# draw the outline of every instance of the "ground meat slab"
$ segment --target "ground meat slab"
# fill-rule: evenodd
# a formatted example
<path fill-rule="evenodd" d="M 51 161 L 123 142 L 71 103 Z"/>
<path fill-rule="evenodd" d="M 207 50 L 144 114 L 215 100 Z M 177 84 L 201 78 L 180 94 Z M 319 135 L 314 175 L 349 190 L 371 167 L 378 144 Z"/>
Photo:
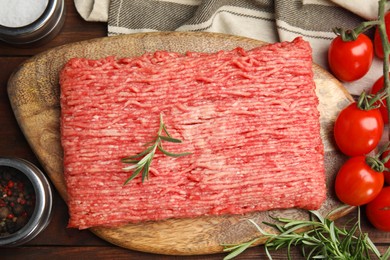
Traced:
<path fill-rule="evenodd" d="M 262 210 L 290 208 L 318 209 L 324 201 L 326 196 L 323 146 L 320 135 L 318 104 L 313 78 L 311 49 L 308 43 L 298 37 L 292 42 L 275 43 L 246 51 L 240 48 L 211 54 L 190 52 L 185 54 L 162 51 L 147 53 L 139 57 L 127 58 L 108 57 L 97 60 L 78 58 L 71 59 L 60 72 L 61 98 L 61 140 L 64 151 L 64 172 L 69 198 L 68 202 L 70 217 L 69 226 L 82 229 L 97 226 L 115 226 L 130 222 L 155 221 L 170 218 L 189 218 L 207 215 L 238 214 Z M 141 152 L 147 143 L 153 141 L 159 128 L 161 114 L 171 135 L 182 140 L 182 144 L 163 143 L 165 149 L 174 152 L 192 152 L 188 156 L 177 158 L 168 157 L 157 151 L 152 163 L 149 180 L 142 183 L 139 176 L 126 185 L 122 184 L 132 174 L 123 170 L 124 165 L 119 159 Z"/>

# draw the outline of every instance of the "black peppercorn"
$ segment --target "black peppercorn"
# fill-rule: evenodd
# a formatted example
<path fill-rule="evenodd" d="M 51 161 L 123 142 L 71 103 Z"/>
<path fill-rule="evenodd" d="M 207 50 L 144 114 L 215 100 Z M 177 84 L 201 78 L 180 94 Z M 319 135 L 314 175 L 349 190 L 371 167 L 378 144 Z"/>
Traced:
<path fill-rule="evenodd" d="M 8 235 L 16 232 L 26 224 L 34 211 L 35 203 L 35 197 L 34 190 L 30 181 L 20 172 L 14 168 L 2 166 L 0 169 L 0 236 Z"/>

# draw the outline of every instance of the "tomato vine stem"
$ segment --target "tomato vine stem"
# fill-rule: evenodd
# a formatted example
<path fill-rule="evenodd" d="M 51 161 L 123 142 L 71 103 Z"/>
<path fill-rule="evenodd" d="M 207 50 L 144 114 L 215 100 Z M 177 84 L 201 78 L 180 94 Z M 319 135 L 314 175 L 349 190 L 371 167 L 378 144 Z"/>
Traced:
<path fill-rule="evenodd" d="M 359 35 L 365 31 L 369 30 L 371 28 L 380 24 L 380 20 L 374 20 L 372 21 L 367 21 L 363 22 L 356 27 L 352 29 L 348 29 L 340 28 L 339 27 L 333 28 L 333 32 L 337 35 L 339 35 L 343 41 L 353 41 L 357 39 Z"/>
<path fill-rule="evenodd" d="M 367 156 L 366 158 L 366 162 L 370 167 L 372 169 L 377 172 L 383 172 L 385 169 L 384 163 L 378 158 L 377 157 L 373 157 Z"/>
<path fill-rule="evenodd" d="M 343 41 L 351 41 L 356 40 L 359 34 L 373 27 L 373 26 L 377 26 L 381 40 L 384 55 L 383 62 L 383 70 L 384 84 L 381 92 L 385 94 L 380 95 L 386 99 L 387 106 L 387 110 L 390 118 L 390 86 L 389 65 L 390 45 L 387 34 L 386 29 L 385 19 L 386 9 L 386 4 L 388 0 L 378 0 L 378 19 L 371 21 L 365 21 L 361 23 L 353 29 L 334 28 L 333 30 L 335 34 L 340 36 Z M 388 138 L 390 141 L 390 130 Z M 363 104 L 364 102 L 359 103 Z"/>
<path fill-rule="evenodd" d="M 379 108 L 380 104 L 377 102 L 382 102 L 383 99 L 386 98 L 386 93 L 384 92 L 379 92 L 378 94 L 374 95 L 371 94 L 369 95 L 368 96 L 364 90 L 359 97 L 359 98 L 357 101 L 357 106 L 359 109 L 369 111 L 367 110 L 375 109 Z"/>
<path fill-rule="evenodd" d="M 383 48 L 384 56 L 383 69 L 384 83 L 384 87 L 386 94 L 387 110 L 390 116 L 390 89 L 389 68 L 389 64 L 390 46 L 387 35 L 385 21 L 385 9 L 387 0 L 380 0 L 379 3 L 378 14 L 379 18 L 379 22 L 378 27 L 381 40 Z M 389 140 L 390 138 L 390 131 L 389 133 Z"/>

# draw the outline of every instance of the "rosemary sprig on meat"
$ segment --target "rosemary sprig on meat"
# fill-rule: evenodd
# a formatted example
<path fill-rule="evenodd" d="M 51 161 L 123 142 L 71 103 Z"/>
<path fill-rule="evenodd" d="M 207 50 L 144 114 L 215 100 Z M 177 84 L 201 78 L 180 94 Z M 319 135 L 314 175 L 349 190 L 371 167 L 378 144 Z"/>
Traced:
<path fill-rule="evenodd" d="M 265 251 L 269 259 L 273 259 L 269 250 L 276 250 L 282 248 L 287 248 L 287 257 L 291 260 L 291 246 L 300 246 L 302 254 L 306 259 L 370 259 L 370 254 L 374 254 L 377 258 L 382 260 L 389 259 L 390 255 L 390 248 L 382 256 L 367 234 L 362 234 L 360 223 L 360 210 L 358 207 L 358 219 L 351 229 L 342 228 L 338 228 L 333 221 L 328 218 L 324 218 L 318 211 L 310 211 L 310 220 L 294 220 L 283 218 L 275 219 L 282 224 L 278 224 L 263 222 L 265 224 L 274 228 L 279 232 L 278 234 L 268 233 L 252 220 L 249 220 L 267 240 L 265 244 Z M 232 259 L 260 240 L 263 237 L 259 237 L 241 244 L 233 245 L 224 245 L 224 251 L 229 253 L 223 260 Z"/>
<path fill-rule="evenodd" d="M 162 141 L 165 141 L 175 143 L 179 143 L 183 142 L 180 139 L 174 138 L 170 135 L 163 121 L 162 113 L 160 116 L 160 124 L 158 132 L 156 137 L 147 148 L 143 151 L 135 155 L 126 157 L 120 160 L 125 164 L 133 164 L 122 169 L 128 171 L 134 170 L 132 175 L 125 181 L 124 185 L 128 184 L 132 180 L 140 174 L 141 174 L 142 178 L 142 184 L 149 176 L 150 166 L 157 150 L 161 151 L 164 154 L 171 157 L 178 157 L 185 156 L 191 154 L 187 152 L 183 153 L 173 153 L 165 150 L 162 145 Z M 165 133 L 165 135 L 162 134 Z"/>

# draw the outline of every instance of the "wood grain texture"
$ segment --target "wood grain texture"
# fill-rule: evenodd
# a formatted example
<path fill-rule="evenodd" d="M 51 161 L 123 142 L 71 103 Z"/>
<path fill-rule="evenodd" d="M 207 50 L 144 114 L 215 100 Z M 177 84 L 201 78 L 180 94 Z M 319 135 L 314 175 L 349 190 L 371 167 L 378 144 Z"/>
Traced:
<path fill-rule="evenodd" d="M 25 136 L 37 157 L 62 197 L 66 200 L 67 196 L 63 175 L 62 150 L 60 143 L 59 124 L 60 109 L 59 98 L 58 73 L 67 60 L 73 57 L 99 58 L 112 55 L 120 57 L 141 55 L 145 52 L 159 50 L 175 51 L 183 53 L 189 51 L 213 52 L 223 49 L 229 50 L 239 46 L 248 49 L 265 43 L 253 39 L 209 33 L 185 33 L 172 32 L 168 33 L 157 33 L 137 34 L 106 38 L 74 43 L 58 47 L 37 55 L 23 63 L 10 79 L 8 87 L 8 94 L 14 113 Z M 307 212 L 295 209 L 290 209 L 254 213 L 242 215 L 211 217 L 203 217 L 191 219 L 172 219 L 163 221 L 124 225 L 118 228 L 94 228 L 90 230 L 98 236 L 112 243 L 127 248 L 147 252 L 174 255 L 191 255 L 217 253 L 222 251 L 221 244 L 245 242 L 259 235 L 253 225 L 246 219 L 251 218 L 261 225 L 261 221 L 271 221 L 271 216 L 306 219 Z M 325 162 L 329 191 L 327 200 L 320 210 L 324 215 L 340 206 L 332 191 L 333 180 L 339 166 L 345 159 L 335 150 L 332 135 L 333 122 L 338 112 L 349 103 L 352 99 L 342 85 L 328 73 L 314 64 L 315 80 L 320 104 L 319 108 L 321 115 L 321 132 L 325 147 Z M 353 208 L 347 208 L 334 214 L 334 219 L 346 214 Z"/>
<path fill-rule="evenodd" d="M 188 256 L 184 258 L 183 256 L 168 256 L 148 254 L 126 250 L 120 250 L 110 247 L 66 247 L 66 248 L 56 246 L 52 247 L 22 247 L 9 249 L 5 248 L 0 248 L 0 253 L 2 256 L 2 260 L 25 260 L 48 259 L 64 260 L 75 259 L 84 259 L 103 260 L 107 259 L 124 260 L 134 259 L 163 260 L 206 260 L 205 256 Z M 263 247 L 260 247 L 255 250 L 248 250 L 234 259 L 236 260 L 257 260 L 268 259 Z M 285 260 L 287 255 L 286 249 L 281 249 L 279 254 L 276 256 L 276 252 L 271 252 L 274 260 Z M 301 254 L 298 248 L 294 247 L 291 251 L 291 258 L 295 260 L 304 259 Z M 207 256 L 207 260 L 221 260 L 226 254 L 216 254 Z M 378 250 L 383 253 L 388 248 L 383 245 L 379 245 Z M 373 254 L 371 259 L 377 259 Z M 10 253 L 13 257 L 8 257 Z"/>

